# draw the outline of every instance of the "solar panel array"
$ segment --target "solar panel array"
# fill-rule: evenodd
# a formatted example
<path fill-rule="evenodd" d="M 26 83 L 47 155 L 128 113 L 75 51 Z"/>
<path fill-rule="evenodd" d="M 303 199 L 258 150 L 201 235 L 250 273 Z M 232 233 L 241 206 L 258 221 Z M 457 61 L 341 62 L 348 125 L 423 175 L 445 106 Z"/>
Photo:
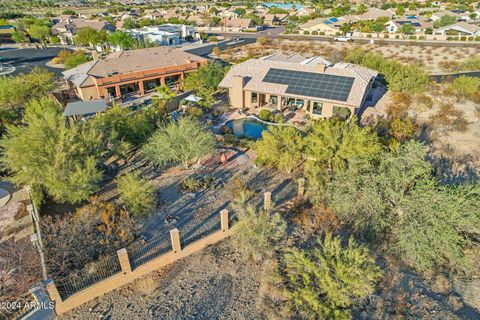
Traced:
<path fill-rule="evenodd" d="M 346 101 L 350 93 L 354 81 L 354 77 L 349 77 L 318 73 L 296 71 L 271 68 L 263 79 L 264 82 L 287 85 L 286 93 L 304 96 L 320 98 L 341 101 Z"/>

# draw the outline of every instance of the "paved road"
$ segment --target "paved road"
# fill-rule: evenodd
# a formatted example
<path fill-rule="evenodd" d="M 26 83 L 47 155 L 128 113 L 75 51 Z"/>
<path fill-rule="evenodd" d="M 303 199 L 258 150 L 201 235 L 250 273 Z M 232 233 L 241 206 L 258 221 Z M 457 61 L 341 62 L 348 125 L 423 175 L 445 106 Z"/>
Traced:
<path fill-rule="evenodd" d="M 292 35 L 294 34 L 283 35 L 284 28 L 280 27 L 281 28 L 272 28 L 255 33 L 241 32 L 237 33 L 225 32 L 213 32 L 211 33 L 222 35 L 226 38 L 244 38 L 246 39 L 263 37 L 277 39 L 275 38 L 280 38 L 315 41 L 326 41 L 330 42 L 333 41 L 333 37 L 323 36 Z M 427 41 L 418 41 L 390 39 L 379 39 L 373 38 L 376 44 L 392 44 L 413 45 L 437 47 L 476 47 L 480 46 L 479 42 L 449 42 Z M 354 38 L 354 43 L 363 44 L 368 44 L 373 39 L 365 38 Z"/>
<path fill-rule="evenodd" d="M 6 50 L 0 51 L 0 63 L 4 63 L 12 65 L 17 69 L 10 75 L 16 75 L 20 73 L 27 73 L 32 70 L 36 66 L 45 68 L 50 71 L 55 73 L 55 74 L 59 75 L 63 69 L 54 68 L 48 67 L 44 64 L 56 56 L 64 48 L 53 48 L 41 49 L 27 48 L 25 49 L 16 49 Z"/>

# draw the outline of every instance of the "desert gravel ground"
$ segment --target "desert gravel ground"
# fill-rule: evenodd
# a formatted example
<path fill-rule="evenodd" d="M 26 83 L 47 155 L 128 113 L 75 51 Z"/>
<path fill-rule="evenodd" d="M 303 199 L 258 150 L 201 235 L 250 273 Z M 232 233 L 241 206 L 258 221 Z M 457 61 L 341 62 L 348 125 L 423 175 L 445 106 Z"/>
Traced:
<path fill-rule="evenodd" d="M 261 314 L 256 305 L 258 297 L 260 266 L 244 259 L 239 252 L 235 250 L 231 240 L 226 240 L 188 257 L 171 265 L 163 273 L 153 277 L 156 288 L 150 294 L 139 288 L 138 281 L 96 299 L 59 317 L 59 319 L 177 319 L 262 319 Z"/>

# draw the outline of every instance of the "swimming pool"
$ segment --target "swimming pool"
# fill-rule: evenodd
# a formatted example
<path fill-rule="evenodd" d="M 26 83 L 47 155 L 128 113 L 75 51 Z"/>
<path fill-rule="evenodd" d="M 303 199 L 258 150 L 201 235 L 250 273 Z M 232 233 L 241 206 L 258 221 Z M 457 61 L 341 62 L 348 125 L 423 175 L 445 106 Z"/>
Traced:
<path fill-rule="evenodd" d="M 268 124 L 260 121 L 254 118 L 243 118 L 239 119 L 230 120 L 224 124 L 232 129 L 234 134 L 239 137 L 244 137 L 256 139 L 261 139 L 263 131 L 268 129 Z"/>

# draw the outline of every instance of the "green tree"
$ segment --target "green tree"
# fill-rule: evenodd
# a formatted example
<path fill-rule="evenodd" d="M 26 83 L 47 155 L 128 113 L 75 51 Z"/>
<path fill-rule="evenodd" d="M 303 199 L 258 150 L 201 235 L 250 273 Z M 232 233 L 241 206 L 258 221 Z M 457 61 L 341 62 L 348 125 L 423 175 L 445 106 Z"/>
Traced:
<path fill-rule="evenodd" d="M 107 37 L 107 41 L 109 45 L 114 46 L 120 47 L 122 49 L 129 49 L 133 47 L 135 42 L 133 38 L 128 33 L 119 31 L 118 30 L 112 33 L 110 33 Z"/>
<path fill-rule="evenodd" d="M 105 31 L 98 31 L 92 28 L 88 27 L 79 30 L 77 34 L 74 39 L 75 43 L 85 46 L 96 45 L 105 43 L 107 40 L 107 35 Z"/>
<path fill-rule="evenodd" d="M 455 23 L 457 22 L 457 17 L 452 15 L 444 14 L 446 15 L 441 16 L 438 20 L 434 22 L 434 28 L 439 28 L 454 24 Z"/>
<path fill-rule="evenodd" d="M 12 39 L 17 43 L 23 43 L 27 42 L 27 38 L 23 32 L 21 31 L 16 31 L 12 33 Z"/>
<path fill-rule="evenodd" d="M 377 36 L 382 32 L 385 30 L 385 25 L 383 23 L 375 22 L 372 26 L 372 31 L 374 31 L 377 35 Z"/>
<path fill-rule="evenodd" d="M 165 113 L 167 113 L 167 106 L 170 102 L 174 100 L 176 96 L 175 92 L 171 91 L 168 86 L 164 85 L 163 85 L 156 88 L 156 94 L 153 98 L 153 105 L 158 109 Z"/>
<path fill-rule="evenodd" d="M 340 31 L 345 35 L 350 32 L 351 32 L 352 27 L 351 27 L 350 23 L 343 23 L 340 28 Z"/>
<path fill-rule="evenodd" d="M 0 142 L 4 152 L 2 162 L 12 173 L 12 181 L 18 185 L 30 185 L 44 190 L 55 199 L 62 202 L 76 203 L 86 199 L 93 193 L 98 190 L 97 182 L 101 179 L 102 173 L 97 166 L 108 154 L 109 146 L 112 142 L 112 138 L 99 128 L 88 123 L 70 124 L 68 128 L 65 124 L 65 118 L 63 114 L 63 108 L 51 98 L 42 98 L 28 103 L 25 109 L 24 121 L 27 126 L 7 126 L 7 133 Z"/>
<path fill-rule="evenodd" d="M 262 135 L 262 139 L 257 141 L 254 146 L 257 157 L 257 163 L 263 165 L 275 167 L 279 170 L 289 173 L 302 162 L 303 156 L 302 152 L 304 147 L 303 138 L 299 130 L 291 126 L 270 126 L 267 131 L 264 131 Z"/>
<path fill-rule="evenodd" d="M 195 120 L 187 117 L 171 123 L 159 128 L 143 149 L 145 157 L 151 161 L 156 165 L 163 165 L 169 163 L 181 163 L 186 169 L 191 162 L 201 157 L 214 151 L 215 147 L 215 140 L 212 133 L 199 122 Z"/>
<path fill-rule="evenodd" d="M 129 172 L 117 179 L 117 184 L 121 202 L 131 214 L 136 215 L 147 213 L 155 207 L 155 191 L 151 182 L 141 177 L 140 176 L 139 172 Z"/>
<path fill-rule="evenodd" d="M 402 5 L 398 5 L 396 9 L 395 14 L 398 17 L 400 17 L 404 15 L 405 14 L 405 10 L 403 6 Z"/>
<path fill-rule="evenodd" d="M 271 215 L 269 212 L 262 210 L 256 210 L 254 206 L 240 206 L 236 211 L 239 220 L 237 226 L 237 230 L 235 238 L 239 247 L 247 257 L 254 259 L 256 261 L 263 259 L 272 254 L 273 251 L 280 240 L 284 237 L 286 229 L 286 223 L 279 213 Z"/>
<path fill-rule="evenodd" d="M 51 35 L 51 31 L 50 27 L 44 25 L 40 25 L 34 24 L 28 30 L 29 35 L 34 38 L 38 40 L 42 43 L 43 46 L 45 46 L 45 42 L 47 38 Z"/>
<path fill-rule="evenodd" d="M 217 90 L 219 84 L 224 77 L 226 72 L 226 69 L 216 62 L 209 62 L 208 64 L 203 66 L 199 68 L 197 72 L 188 73 L 184 81 L 184 86 L 186 90 L 194 90 L 200 87 L 212 90 Z"/>
<path fill-rule="evenodd" d="M 315 122 L 310 129 L 305 139 L 305 156 L 307 160 L 305 172 L 310 184 L 314 185 L 313 191 L 317 190 L 321 192 L 322 187 L 330 178 L 332 174 L 347 167 L 350 161 L 357 158 L 362 158 L 371 159 L 377 156 L 381 150 L 381 146 L 377 135 L 368 128 L 361 128 L 357 125 L 355 120 L 348 122 L 336 119 L 320 120 Z"/>
<path fill-rule="evenodd" d="M 331 233 L 327 233 L 324 240 L 318 238 L 316 247 L 306 251 L 297 248 L 287 249 L 283 257 L 288 299 L 292 309 L 302 318 L 313 319 L 350 319 L 350 308 L 357 300 L 365 298 L 374 292 L 376 282 L 381 275 L 380 268 L 375 265 L 375 261 L 370 256 L 367 248 L 356 244 L 353 238 L 349 239 L 348 246 L 343 249 L 340 237 L 333 237 Z"/>
<path fill-rule="evenodd" d="M 405 35 L 409 35 L 415 33 L 415 27 L 410 23 L 404 23 L 399 29 L 400 32 Z"/>
<path fill-rule="evenodd" d="M 422 273 L 429 273 L 441 268 L 467 272 L 469 266 L 462 250 L 480 236 L 480 186 L 476 184 L 449 187 L 439 185 L 437 179 L 432 176 L 432 167 L 426 160 L 426 148 L 418 142 L 410 141 L 392 152 L 385 152 L 375 161 L 359 160 L 352 162 L 346 170 L 337 173 L 325 192 L 326 202 L 342 221 L 357 231 L 379 241 L 384 241 L 389 253 L 397 257 L 409 266 Z"/>

